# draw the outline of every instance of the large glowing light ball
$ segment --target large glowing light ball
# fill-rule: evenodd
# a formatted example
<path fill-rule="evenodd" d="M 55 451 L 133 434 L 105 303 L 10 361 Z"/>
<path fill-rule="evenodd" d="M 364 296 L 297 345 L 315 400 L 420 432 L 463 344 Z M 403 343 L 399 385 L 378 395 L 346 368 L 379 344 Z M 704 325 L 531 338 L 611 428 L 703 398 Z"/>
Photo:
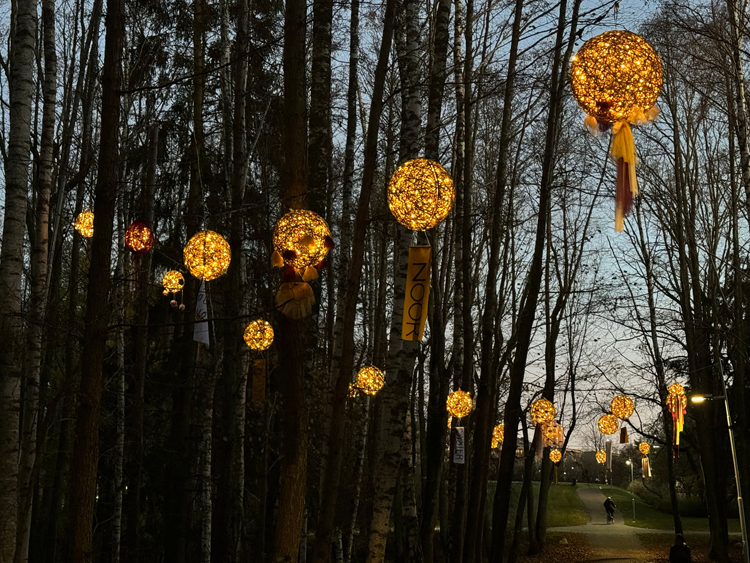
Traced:
<path fill-rule="evenodd" d="M 274 249 L 282 258 L 285 264 L 299 269 L 313 266 L 323 261 L 332 246 L 331 234 L 328 225 L 324 219 L 312 211 L 300 209 L 288 211 L 276 224 L 273 234 L 273 241 Z"/>
<path fill-rule="evenodd" d="M 604 450 L 598 450 L 595 455 L 596 461 L 600 464 L 602 464 L 606 463 L 606 451 Z"/>
<path fill-rule="evenodd" d="M 552 402 L 544 398 L 540 398 L 532 403 L 530 413 L 531 421 L 536 425 L 548 423 L 553 421 L 556 414 L 556 410 Z"/>
<path fill-rule="evenodd" d="M 458 389 L 450 394 L 447 399 L 446 408 L 450 415 L 457 418 L 462 418 L 467 416 L 471 413 L 473 406 L 473 402 L 471 396 L 466 392 L 460 389 Z"/>
<path fill-rule="evenodd" d="M 638 35 L 625 30 L 613 30 L 601 34 L 587 41 L 572 58 L 570 71 L 571 85 L 574 97 L 582 109 L 600 122 L 612 123 L 623 120 L 634 121 L 634 116 L 643 115 L 655 104 L 662 88 L 663 76 L 661 60 L 651 45 Z"/>
<path fill-rule="evenodd" d="M 357 388 L 368 395 L 374 395 L 381 390 L 385 383 L 385 376 L 381 370 L 374 366 L 366 366 L 361 368 L 357 375 Z"/>
<path fill-rule="evenodd" d="M 447 171 L 437 162 L 422 157 L 404 163 L 393 173 L 388 186 L 388 204 L 392 213 L 399 223 L 414 231 L 423 231 L 437 226 L 448 216 L 455 202 L 455 190 L 453 182 Z"/>
<path fill-rule="evenodd" d="M 649 454 L 651 449 L 650 445 L 649 444 L 645 442 L 641 442 L 639 445 L 639 452 L 645 456 Z"/>
<path fill-rule="evenodd" d="M 504 439 L 504 424 L 501 423 L 495 426 L 493 430 L 491 445 L 493 449 L 498 447 L 499 445 L 503 443 Z"/>
<path fill-rule="evenodd" d="M 561 461 L 562 457 L 562 453 L 557 449 L 552 449 L 549 454 L 549 459 L 554 463 L 558 463 Z"/>
<path fill-rule="evenodd" d="M 272 344 L 274 337 L 274 332 L 272 326 L 266 320 L 258 319 L 249 323 L 244 332 L 243 338 L 245 342 L 251 350 L 262 351 L 268 349 Z"/>
<path fill-rule="evenodd" d="M 627 420 L 634 412 L 635 406 L 633 400 L 626 395 L 620 394 L 613 398 L 610 404 L 610 408 L 613 414 L 618 418 L 622 420 Z"/>
<path fill-rule="evenodd" d="M 142 221 L 135 221 L 127 229 L 124 236 L 125 245 L 129 250 L 135 254 L 144 254 L 148 252 L 153 248 L 154 242 L 154 236 L 152 230 Z"/>
<path fill-rule="evenodd" d="M 86 238 L 91 238 L 94 233 L 94 214 L 90 211 L 87 210 L 79 214 L 76 219 L 74 225 L 75 230 L 82 236 Z"/>
<path fill-rule="evenodd" d="M 184 263 L 190 273 L 196 278 L 208 281 L 218 278 L 226 272 L 231 262 L 231 250 L 228 242 L 218 233 L 211 231 L 203 231 L 194 235 L 189 241 L 183 251 Z"/>
<path fill-rule="evenodd" d="M 164 288 L 164 294 L 173 293 L 177 293 L 183 289 L 185 282 L 182 273 L 176 270 L 170 270 L 163 275 L 162 284 Z"/>
<path fill-rule="evenodd" d="M 602 434 L 609 435 L 616 433 L 619 428 L 619 421 L 615 415 L 611 414 L 605 414 L 600 417 L 597 424 L 599 429 Z"/>

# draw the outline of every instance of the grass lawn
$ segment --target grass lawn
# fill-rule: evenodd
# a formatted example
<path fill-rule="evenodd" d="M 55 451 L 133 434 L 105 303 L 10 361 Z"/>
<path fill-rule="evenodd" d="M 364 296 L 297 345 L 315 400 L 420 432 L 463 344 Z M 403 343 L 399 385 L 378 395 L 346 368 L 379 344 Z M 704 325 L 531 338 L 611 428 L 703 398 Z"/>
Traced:
<path fill-rule="evenodd" d="M 565 483 L 550 485 L 548 505 L 548 527 L 573 526 L 586 524 L 589 519 L 576 493 L 577 488 Z M 514 482 L 511 489 L 510 512 L 507 528 L 512 529 L 514 525 L 516 512 L 522 484 L 518 482 Z M 490 481 L 488 485 L 488 491 L 487 510 L 490 518 L 495 494 L 496 482 Z M 539 482 L 532 482 L 535 509 L 538 501 L 539 489 Z M 527 516 L 524 516 L 524 526 L 527 521 Z"/>
<path fill-rule="evenodd" d="M 672 530 L 674 526 L 672 514 L 661 512 L 642 501 L 639 497 L 635 497 L 635 521 L 633 521 L 633 495 L 624 489 L 614 487 L 610 490 L 609 486 L 596 484 L 584 484 L 579 486 L 585 487 L 600 488 L 605 496 L 611 496 L 627 525 L 642 528 Z M 708 531 L 708 518 L 682 517 L 683 530 L 690 531 Z M 729 519 L 729 532 L 739 532 L 739 521 L 735 519 Z"/>

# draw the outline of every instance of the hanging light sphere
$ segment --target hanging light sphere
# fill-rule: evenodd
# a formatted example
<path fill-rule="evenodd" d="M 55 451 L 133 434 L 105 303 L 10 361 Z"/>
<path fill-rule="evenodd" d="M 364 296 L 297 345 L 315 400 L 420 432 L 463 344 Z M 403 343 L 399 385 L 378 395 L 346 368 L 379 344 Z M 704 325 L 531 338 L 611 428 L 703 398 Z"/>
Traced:
<path fill-rule="evenodd" d="M 671 384 L 668 389 L 668 394 L 671 395 L 678 395 L 685 396 L 685 392 L 684 387 L 680 384 L 676 382 L 672 384 Z"/>
<path fill-rule="evenodd" d="M 634 117 L 648 111 L 656 102 L 662 87 L 663 77 L 661 60 L 651 45 L 634 33 L 622 30 L 615 30 L 606 32 L 586 41 L 577 54 L 572 57 L 570 73 L 573 95 L 581 108 L 600 122 L 612 123 L 623 120 L 636 121 Z"/>
<path fill-rule="evenodd" d="M 148 252 L 153 248 L 154 242 L 154 236 L 152 230 L 142 221 L 135 221 L 129 226 L 124 235 L 125 245 L 129 250 L 135 254 L 144 254 Z"/>
<path fill-rule="evenodd" d="M 450 394 L 447 399 L 446 408 L 450 415 L 454 417 L 461 418 L 468 416 L 471 412 L 473 407 L 473 402 L 471 396 L 466 392 L 459 389 Z"/>
<path fill-rule="evenodd" d="M 393 173 L 388 186 L 388 204 L 392 213 L 399 223 L 414 231 L 423 231 L 434 227 L 444 221 L 453 207 L 455 199 L 455 190 L 453 182 L 447 171 L 438 163 L 429 159 L 419 158 L 404 163 Z"/>
<path fill-rule="evenodd" d="M 558 463 L 561 461 L 562 457 L 562 453 L 557 449 L 552 449 L 549 454 L 549 459 L 554 463 Z"/>
<path fill-rule="evenodd" d="M 604 450 L 598 450 L 595 455 L 596 461 L 600 464 L 602 464 L 606 463 L 606 451 Z"/>
<path fill-rule="evenodd" d="M 90 211 L 87 210 L 79 214 L 76 219 L 74 225 L 75 230 L 82 236 L 86 238 L 92 238 L 94 231 L 94 214 Z"/>
<path fill-rule="evenodd" d="M 540 398 L 532 403 L 530 413 L 531 420 L 535 425 L 548 423 L 554 420 L 556 414 L 556 410 L 552 402 L 544 398 Z"/>
<path fill-rule="evenodd" d="M 170 270 L 163 275 L 162 282 L 165 292 L 170 293 L 177 293 L 183 289 L 185 282 L 183 274 L 176 270 Z"/>
<path fill-rule="evenodd" d="M 245 329 L 243 337 L 245 342 L 252 350 L 261 351 L 268 349 L 272 344 L 274 336 L 274 332 L 272 326 L 266 320 L 258 319 L 251 322 Z"/>
<path fill-rule="evenodd" d="M 601 433 L 606 435 L 610 435 L 616 433 L 619 428 L 619 421 L 617 417 L 612 414 L 605 414 L 600 417 L 598 421 L 598 427 Z"/>
<path fill-rule="evenodd" d="M 493 449 L 498 447 L 504 440 L 504 424 L 501 423 L 495 426 L 493 430 L 491 446 Z"/>
<path fill-rule="evenodd" d="M 362 368 L 361 368 L 357 375 L 357 380 L 356 384 L 359 390 L 360 390 L 366 394 L 372 396 L 376 394 L 381 390 L 385 383 L 385 378 L 383 372 L 375 366 L 367 366 Z"/>
<path fill-rule="evenodd" d="M 649 444 L 645 442 L 641 442 L 639 445 L 639 452 L 645 456 L 649 454 L 651 449 L 650 445 Z"/>
<path fill-rule="evenodd" d="M 282 258 L 285 264 L 299 269 L 315 265 L 323 261 L 332 245 L 331 233 L 325 220 L 314 212 L 301 209 L 288 211 L 277 223 L 274 229 L 273 238 L 274 249 Z"/>
<path fill-rule="evenodd" d="M 194 235 L 188 242 L 183 252 L 184 262 L 189 272 L 196 278 L 208 281 L 218 278 L 226 272 L 231 262 L 231 250 L 227 241 L 218 233 L 211 231 L 203 231 Z"/>
<path fill-rule="evenodd" d="M 610 404 L 610 408 L 613 414 L 618 418 L 622 420 L 627 420 L 634 412 L 635 406 L 633 400 L 626 395 L 620 394 L 613 398 Z"/>

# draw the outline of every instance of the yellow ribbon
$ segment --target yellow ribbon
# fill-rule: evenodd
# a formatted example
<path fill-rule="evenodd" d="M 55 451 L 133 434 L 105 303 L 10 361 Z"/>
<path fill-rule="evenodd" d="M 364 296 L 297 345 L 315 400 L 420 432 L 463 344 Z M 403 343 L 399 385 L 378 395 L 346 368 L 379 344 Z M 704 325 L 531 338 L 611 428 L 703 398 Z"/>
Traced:
<path fill-rule="evenodd" d="M 629 168 L 629 178 L 631 195 L 638 196 L 638 188 L 635 170 L 636 160 L 636 151 L 632 132 L 628 122 L 622 121 L 614 124 L 613 129 L 614 136 L 610 152 L 610 155 L 616 164 L 619 158 L 622 158 Z"/>

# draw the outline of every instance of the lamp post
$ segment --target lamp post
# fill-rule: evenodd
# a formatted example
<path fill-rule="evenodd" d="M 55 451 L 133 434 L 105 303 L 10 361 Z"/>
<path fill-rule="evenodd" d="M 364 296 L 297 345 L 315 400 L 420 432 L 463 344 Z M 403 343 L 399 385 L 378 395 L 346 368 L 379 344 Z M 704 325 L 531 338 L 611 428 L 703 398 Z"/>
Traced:
<path fill-rule="evenodd" d="M 750 557 L 747 528 L 745 519 L 744 506 L 742 495 L 740 477 L 731 415 L 727 395 L 727 391 L 722 368 L 721 362 L 718 363 L 722 387 L 723 395 L 715 396 L 709 394 L 703 395 L 691 395 L 691 402 L 697 404 L 703 403 L 707 400 L 722 400 L 724 403 L 728 427 L 729 437 L 734 469 L 737 492 L 739 518 L 742 540 L 742 544 L 743 562 L 750 563 Z"/>
<path fill-rule="evenodd" d="M 630 475 L 631 477 L 630 482 L 632 486 L 632 484 L 634 480 L 633 466 L 632 459 L 627 459 L 626 463 L 630 468 Z M 632 488 L 631 491 L 631 496 L 633 516 L 633 519 L 634 523 L 636 519 L 635 512 L 635 502 L 634 495 L 632 492 Z"/>
<path fill-rule="evenodd" d="M 630 482 L 632 485 L 632 483 L 634 479 L 633 466 L 632 459 L 628 459 L 626 462 L 626 463 L 630 468 Z"/>

